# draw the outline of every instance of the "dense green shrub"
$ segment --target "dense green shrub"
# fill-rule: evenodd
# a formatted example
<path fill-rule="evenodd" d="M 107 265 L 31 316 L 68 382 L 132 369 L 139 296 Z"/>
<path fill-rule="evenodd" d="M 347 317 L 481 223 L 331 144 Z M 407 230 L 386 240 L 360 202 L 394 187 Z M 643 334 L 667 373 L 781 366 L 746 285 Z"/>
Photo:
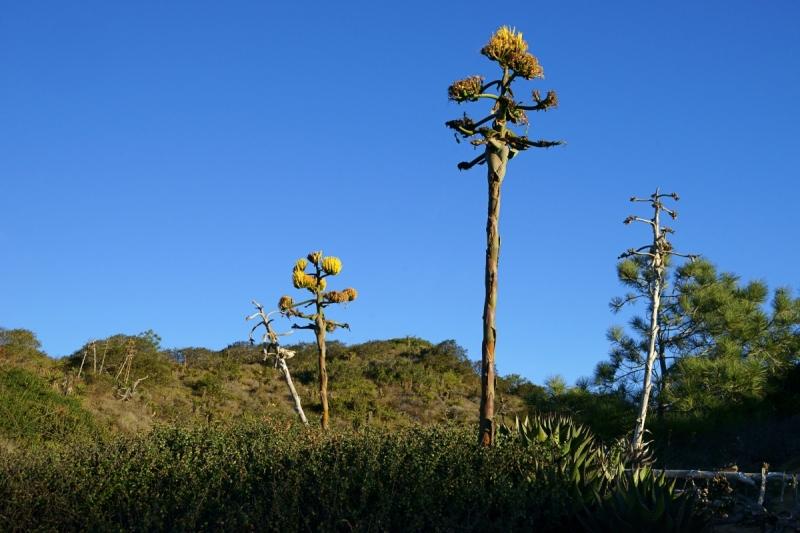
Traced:
<path fill-rule="evenodd" d="M 63 531 L 330 531 L 536 531 L 554 528 L 570 513 L 565 484 L 538 449 L 509 445 L 500 449 L 480 450 L 474 446 L 474 428 L 465 426 L 416 427 L 390 431 L 370 429 L 348 433 L 309 431 L 286 420 L 193 429 L 162 427 L 134 438 L 119 438 L 89 446 L 37 447 L 0 451 L 0 529 L 12 531 L 58 530 Z"/>
<path fill-rule="evenodd" d="M 61 440 L 75 436 L 96 435 L 96 426 L 91 414 L 81 408 L 80 400 L 60 394 L 50 386 L 47 380 L 24 368 L 12 366 L 0 366 L 0 437 L 32 441 Z"/>

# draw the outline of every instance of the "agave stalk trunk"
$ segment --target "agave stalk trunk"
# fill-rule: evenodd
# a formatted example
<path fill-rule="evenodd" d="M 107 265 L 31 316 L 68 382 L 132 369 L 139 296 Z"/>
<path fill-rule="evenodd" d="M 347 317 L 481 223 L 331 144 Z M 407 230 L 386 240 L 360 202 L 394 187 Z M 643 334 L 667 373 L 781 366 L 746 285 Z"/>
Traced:
<path fill-rule="evenodd" d="M 321 304 L 318 307 L 317 317 L 315 321 L 315 330 L 319 356 L 318 363 L 319 369 L 320 399 L 323 413 L 321 423 L 322 429 L 327 431 L 329 423 L 329 412 L 327 394 L 327 386 L 328 378 L 326 368 L 326 346 L 325 344 L 326 330 L 324 319 L 322 318 L 321 295 L 317 296 Z"/>
<path fill-rule="evenodd" d="M 663 276 L 664 272 L 663 257 L 658 244 L 661 234 L 659 220 L 659 208 L 656 208 L 653 223 L 654 240 L 652 250 L 653 254 L 652 267 L 654 275 L 651 292 L 651 316 L 649 345 L 639 409 L 633 436 L 633 447 L 638 450 L 642 447 L 647 413 L 652 386 L 652 372 L 658 353 L 656 346 L 660 328 L 659 319 L 661 294 L 663 286 Z"/>
<path fill-rule="evenodd" d="M 303 411 L 300 398 L 294 386 L 288 367 L 284 358 L 280 357 L 277 360 L 278 367 L 283 373 L 291 395 L 295 405 L 295 410 L 305 426 L 308 426 L 308 421 Z"/>
<path fill-rule="evenodd" d="M 646 417 L 652 386 L 652 371 L 657 355 L 655 347 L 655 340 L 659 327 L 657 316 L 660 305 L 660 286 L 654 288 L 651 308 L 652 315 L 650 329 L 651 333 L 645 370 L 641 399 L 633 437 L 633 444 L 636 449 L 641 448 L 643 441 L 643 437 Z M 656 284 L 660 285 L 660 276 L 656 279 Z"/>
<path fill-rule="evenodd" d="M 479 444 L 485 447 L 494 446 L 496 427 L 494 419 L 495 401 L 495 351 L 497 336 L 495 321 L 498 281 L 498 269 L 501 240 L 499 233 L 499 222 L 501 191 L 502 182 L 504 178 L 509 157 L 509 149 L 507 145 L 495 146 L 490 142 L 486 148 L 486 158 L 488 170 L 488 192 L 487 243 L 485 271 L 485 297 L 483 321 L 481 388 Z"/>

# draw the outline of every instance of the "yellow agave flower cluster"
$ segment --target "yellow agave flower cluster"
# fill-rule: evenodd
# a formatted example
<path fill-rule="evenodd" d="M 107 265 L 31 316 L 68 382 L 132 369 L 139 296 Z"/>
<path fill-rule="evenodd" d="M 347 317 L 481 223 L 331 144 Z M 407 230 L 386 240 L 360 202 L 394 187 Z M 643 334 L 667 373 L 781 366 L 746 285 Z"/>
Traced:
<path fill-rule="evenodd" d="M 278 303 L 278 307 L 281 311 L 285 311 L 291 309 L 294 305 L 294 300 L 289 296 L 285 295 L 280 298 Z"/>
<path fill-rule="evenodd" d="M 357 298 L 357 291 L 352 288 L 347 288 L 342 291 L 330 291 L 324 294 L 325 300 L 334 303 L 341 303 L 353 301 Z"/>
<path fill-rule="evenodd" d="M 306 273 L 305 269 L 308 264 L 306 259 L 301 258 L 295 264 L 292 277 L 294 287 L 300 289 L 306 289 L 313 293 L 321 292 L 325 290 L 326 286 L 326 280 L 321 278 L 319 279 L 315 276 Z"/>
<path fill-rule="evenodd" d="M 322 259 L 321 264 L 321 268 L 326 274 L 331 275 L 336 275 L 340 273 L 342 268 L 342 264 L 340 259 L 336 257 L 330 256 Z"/>
<path fill-rule="evenodd" d="M 315 265 L 318 265 L 322 257 L 322 253 L 321 251 L 317 251 L 315 252 L 309 253 L 307 256 L 308 261 Z"/>
<path fill-rule="evenodd" d="M 528 46 L 522 37 L 522 33 L 503 25 L 497 32 L 493 34 L 488 43 L 481 49 L 481 53 L 490 59 L 498 62 L 502 67 L 512 69 L 515 74 L 525 79 L 543 78 L 543 70 L 534 56 L 527 52 Z"/>
<path fill-rule="evenodd" d="M 448 89 L 448 99 L 460 103 L 467 100 L 473 99 L 476 95 L 480 94 L 484 79 L 484 77 L 479 75 L 471 76 L 465 79 L 454 82 Z"/>
<path fill-rule="evenodd" d="M 338 275 L 342 269 L 342 263 L 339 258 L 331 256 L 323 258 L 321 250 L 308 254 L 307 258 L 301 258 L 296 261 L 293 271 L 293 284 L 295 288 L 306 289 L 315 294 L 325 293 L 327 282 L 320 270 L 327 275 Z M 352 301 L 358 296 L 354 289 L 348 288 L 341 292 L 333 291 L 324 295 L 327 301 L 336 303 Z M 287 296 L 283 296 L 279 302 L 279 307 L 283 310 L 290 309 L 295 303 Z M 304 272 L 310 262 L 319 269 L 316 275 Z"/>

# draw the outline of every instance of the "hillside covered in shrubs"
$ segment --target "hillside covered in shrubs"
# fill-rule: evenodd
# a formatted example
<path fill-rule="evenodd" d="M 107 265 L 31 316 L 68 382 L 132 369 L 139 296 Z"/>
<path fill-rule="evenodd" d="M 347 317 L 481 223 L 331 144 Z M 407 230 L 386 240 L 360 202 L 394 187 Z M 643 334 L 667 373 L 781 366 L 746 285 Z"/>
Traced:
<path fill-rule="evenodd" d="M 159 336 L 151 331 L 136 335 L 117 335 L 87 343 L 68 357 L 54 360 L 43 353 L 33 331 L 0 329 L 0 439 L 9 444 L 24 442 L 57 442 L 82 434 L 100 439 L 113 434 L 132 435 L 163 425 L 182 427 L 272 419 L 297 420 L 283 375 L 262 358 L 260 348 L 240 341 L 218 351 L 194 347 L 174 349 L 161 348 Z M 328 343 L 328 370 L 332 423 L 341 430 L 381 427 L 389 429 L 447 422 L 465 426 L 477 423 L 480 386 L 475 364 L 454 340 L 436 344 L 414 337 L 349 345 L 335 341 Z M 728 409 L 691 413 L 671 412 L 652 419 L 649 436 L 659 462 L 675 467 L 714 469 L 733 462 L 756 469 L 764 461 L 794 469 L 800 442 L 800 411 L 796 407 L 800 393 L 800 371 L 795 369 L 760 400 Z M 498 402 L 502 424 L 539 413 L 559 413 L 587 426 L 608 443 L 630 434 L 635 416 L 635 403 L 619 393 L 600 393 L 581 386 L 569 387 L 557 378 L 541 387 L 516 374 L 497 378 Z M 313 426 L 320 415 L 316 347 L 308 342 L 290 346 L 297 354 L 288 361 L 296 387 Z"/>
<path fill-rule="evenodd" d="M 67 358 L 53 359 L 41 352 L 35 334 L 26 330 L 2 330 L 0 345 L 0 404 L 8 415 L 0 428 L 4 439 L 32 438 L 53 439 L 78 427 L 131 434 L 161 424 L 188 425 L 279 416 L 290 418 L 295 416 L 283 376 L 263 359 L 260 348 L 240 341 L 218 351 L 202 348 L 163 349 L 158 335 L 150 331 L 137 335 L 117 335 L 85 344 Z M 341 427 L 428 425 L 448 420 L 463 422 L 475 421 L 480 384 L 474 366 L 463 349 L 452 340 L 437 344 L 411 337 L 349 345 L 334 341 L 328 343 L 331 409 L 334 423 Z M 305 343 L 290 346 L 297 354 L 288 362 L 305 411 L 312 417 L 318 412 L 317 358 L 316 345 Z M 546 397 L 545 389 L 514 375 L 498 379 L 503 407 L 509 416 L 525 415 L 533 397 Z"/>

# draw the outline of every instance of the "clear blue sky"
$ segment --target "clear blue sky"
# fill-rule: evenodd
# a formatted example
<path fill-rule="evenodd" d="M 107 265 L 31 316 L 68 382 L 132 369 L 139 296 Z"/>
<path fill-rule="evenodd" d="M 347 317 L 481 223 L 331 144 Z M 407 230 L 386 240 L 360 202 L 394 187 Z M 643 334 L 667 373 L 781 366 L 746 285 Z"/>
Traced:
<path fill-rule="evenodd" d="M 528 99 L 532 88 L 557 90 L 561 108 L 531 117 L 530 137 L 567 140 L 568 147 L 528 151 L 512 162 L 503 188 L 497 354 L 500 373 L 519 373 L 540 384 L 547 375 L 562 373 L 570 383 L 607 356 L 606 328 L 626 319 L 608 312 L 608 299 L 623 292 L 615 277 L 616 257 L 627 248 L 647 243 L 647 229 L 621 224 L 626 215 L 648 213 L 627 198 L 650 195 L 656 187 L 681 194 L 672 242 L 679 251 L 699 253 L 740 276 L 800 288 L 800 209 L 800 2 L 767 2 L 353 2 L 2 2 L 0 13 L 0 327 L 33 329 L 51 356 L 68 355 L 90 338 L 155 329 L 166 347 L 201 346 L 217 349 L 247 337 L 251 298 L 274 305 L 282 294 L 302 295 L 290 286 L 293 261 L 316 249 L 343 259 L 343 273 L 328 286 L 358 288 L 358 301 L 329 315 L 353 326 L 333 337 L 348 343 L 413 335 L 436 342 L 452 338 L 480 358 L 486 203 L 485 166 L 459 173 L 455 164 L 475 156 L 468 144 L 457 144 L 443 123 L 466 112 L 482 118 L 489 104 L 448 104 L 445 88 L 455 79 L 498 71 L 478 50 L 503 23 L 518 27 L 545 69 L 546 80 L 517 82 L 517 96 Z M 291 340 L 313 340 L 307 332 L 296 332 Z"/>

